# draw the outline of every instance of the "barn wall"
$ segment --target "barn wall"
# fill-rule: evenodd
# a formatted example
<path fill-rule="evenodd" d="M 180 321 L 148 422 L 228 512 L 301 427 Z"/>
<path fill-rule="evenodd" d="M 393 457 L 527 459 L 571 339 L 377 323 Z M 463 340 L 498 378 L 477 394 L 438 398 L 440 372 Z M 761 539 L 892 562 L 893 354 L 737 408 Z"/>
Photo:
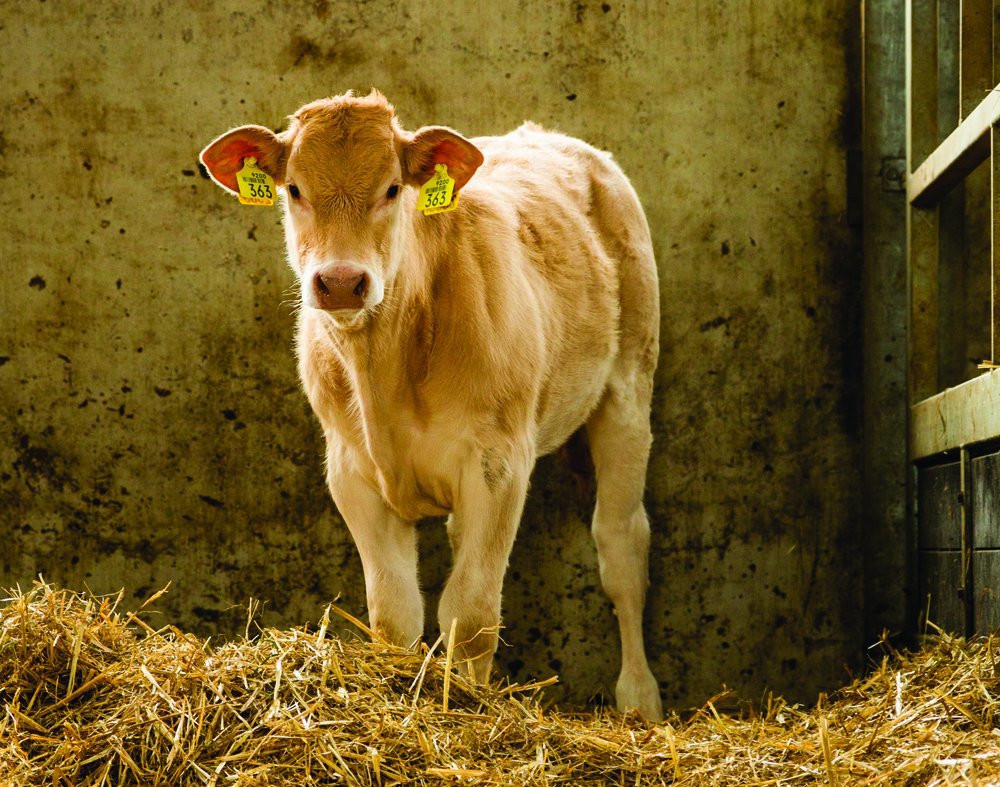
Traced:
<path fill-rule="evenodd" d="M 214 135 L 236 124 L 255 122 L 274 127 L 305 100 L 375 85 L 387 94 L 407 127 L 443 122 L 471 135 L 501 132 L 529 117 L 614 151 L 649 212 L 661 273 L 662 335 L 648 499 L 654 529 L 648 621 L 650 655 L 669 704 L 697 704 L 724 683 L 753 698 L 769 687 L 804 701 L 840 683 L 861 652 L 859 353 L 860 264 L 846 200 L 846 150 L 855 144 L 857 5 L 846 0 L 695 2 L 460 3 L 448 0 L 292 3 L 229 0 L 211 4 L 39 2 L 8 5 L 0 31 L 4 78 L 0 87 L 0 444 L 0 585 L 28 584 L 40 573 L 53 583 L 105 592 L 124 587 L 132 604 L 171 581 L 171 591 L 157 604 L 165 619 L 205 634 L 242 631 L 248 598 L 264 600 L 261 622 L 285 626 L 315 621 L 330 598 L 358 614 L 365 609 L 360 563 L 324 488 L 321 437 L 297 382 L 292 353 L 292 276 L 284 262 L 278 210 L 242 207 L 199 174 L 195 155 Z M 562 675 L 562 696 L 582 702 L 612 687 L 618 662 L 614 618 L 600 588 L 588 528 L 590 505 L 560 462 L 546 458 L 538 468 L 507 582 L 502 667 L 516 677 Z M 440 522 L 422 528 L 427 591 L 438 594 L 448 561 Z"/>

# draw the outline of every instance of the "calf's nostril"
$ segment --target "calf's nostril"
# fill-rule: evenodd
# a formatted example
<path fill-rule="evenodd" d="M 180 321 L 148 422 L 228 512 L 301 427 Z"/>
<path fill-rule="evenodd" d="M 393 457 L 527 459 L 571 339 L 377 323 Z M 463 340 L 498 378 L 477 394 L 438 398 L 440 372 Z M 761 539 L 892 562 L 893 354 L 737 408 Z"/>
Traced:
<path fill-rule="evenodd" d="M 363 297 L 365 292 L 367 283 L 367 279 L 366 274 L 362 273 L 359 278 L 358 284 L 353 291 L 354 295 L 358 297 Z"/>
<path fill-rule="evenodd" d="M 317 273 L 314 278 L 314 283 L 316 288 L 320 293 L 325 294 L 329 294 L 329 290 L 324 280 L 322 275 Z"/>

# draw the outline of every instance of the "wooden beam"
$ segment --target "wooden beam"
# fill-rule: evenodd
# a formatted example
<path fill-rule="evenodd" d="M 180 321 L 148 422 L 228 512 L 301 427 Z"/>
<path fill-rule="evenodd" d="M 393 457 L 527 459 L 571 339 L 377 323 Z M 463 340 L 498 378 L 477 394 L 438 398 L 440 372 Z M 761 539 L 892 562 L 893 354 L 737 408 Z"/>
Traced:
<path fill-rule="evenodd" d="M 962 384 L 939 393 L 912 406 L 910 424 L 910 449 L 911 459 L 918 460 L 930 457 L 945 451 L 1000 438 L 1000 370 L 994 370 Z"/>
<path fill-rule="evenodd" d="M 1000 85 L 993 88 L 968 116 L 919 166 L 907 179 L 907 194 L 909 202 L 916 207 L 930 207 L 981 163 L 990 156 L 990 129 L 1000 122 Z"/>

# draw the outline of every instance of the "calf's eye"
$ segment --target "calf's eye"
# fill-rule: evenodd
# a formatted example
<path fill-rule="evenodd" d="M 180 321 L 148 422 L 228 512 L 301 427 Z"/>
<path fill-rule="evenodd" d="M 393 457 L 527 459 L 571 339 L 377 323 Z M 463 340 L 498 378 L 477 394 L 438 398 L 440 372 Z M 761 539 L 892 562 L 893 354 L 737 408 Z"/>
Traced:
<path fill-rule="evenodd" d="M 294 184 L 288 184 L 288 192 L 292 199 L 298 199 L 300 196 L 300 191 L 298 187 Z"/>
<path fill-rule="evenodd" d="M 399 185 L 393 183 L 388 189 L 386 195 L 387 199 L 392 200 L 398 195 L 399 191 Z"/>

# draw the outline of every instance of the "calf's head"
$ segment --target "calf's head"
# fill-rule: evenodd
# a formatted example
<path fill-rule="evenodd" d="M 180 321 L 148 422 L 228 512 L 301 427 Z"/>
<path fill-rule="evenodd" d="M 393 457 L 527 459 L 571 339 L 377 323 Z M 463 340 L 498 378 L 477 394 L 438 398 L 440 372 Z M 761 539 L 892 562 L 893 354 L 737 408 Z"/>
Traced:
<path fill-rule="evenodd" d="M 414 199 L 404 199 L 406 188 L 418 188 L 434 175 L 436 164 L 446 164 L 456 193 L 468 182 L 484 159 L 480 151 L 459 133 L 445 127 L 429 126 L 412 133 L 402 130 L 395 118 L 393 108 L 377 90 L 363 98 L 348 94 L 307 104 L 291 116 L 288 128 L 279 134 L 257 125 L 239 127 L 220 136 L 203 150 L 200 158 L 215 181 L 230 192 L 238 193 L 237 175 L 248 157 L 256 158 L 258 167 L 268 173 L 280 187 L 289 260 L 299 279 L 303 306 L 324 311 L 338 327 L 357 326 L 385 297 L 405 260 L 407 221 L 400 211 L 414 209 Z M 437 220 L 434 215 L 420 220 Z"/>

